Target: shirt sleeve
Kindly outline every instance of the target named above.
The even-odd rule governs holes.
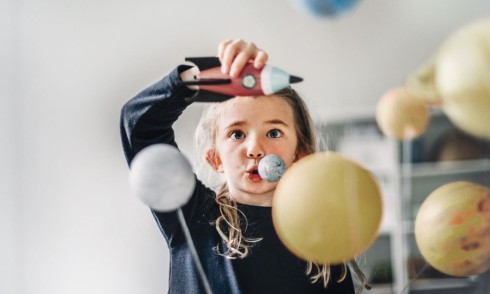
[[[193,96],[196,92],[183,85],[179,85],[180,79],[180,73],[190,68],[190,66],[182,65],[172,71],[162,79],[144,90],[126,103],[122,107],[120,119],[120,128],[122,143],[128,166],[137,153],[149,145],[160,143],[170,144],[176,146],[174,133],[172,126],[185,109],[190,103],[185,99]]]
[[[181,83],[180,74],[192,66],[180,65],[159,81],[142,91],[123,105],[120,118],[120,130],[123,149],[129,166],[136,155],[144,148],[154,144],[170,144],[177,147],[172,126],[190,103],[190,98],[197,93]],[[182,208],[186,220],[190,223],[195,223],[197,218],[207,209],[204,204],[214,199],[214,192],[203,185],[200,181],[196,179],[196,187],[189,201]],[[151,210],[163,234],[170,246],[184,242],[185,240],[175,211],[167,212],[160,212]]]

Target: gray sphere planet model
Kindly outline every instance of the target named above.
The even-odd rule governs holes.
[[[269,182],[277,182],[282,177],[286,170],[286,164],[282,158],[274,154],[269,154],[260,160],[258,167],[258,171],[261,178]]]
[[[171,145],[165,144],[154,144],[140,151],[133,160],[130,167],[130,185],[134,193],[139,198],[152,209],[165,212],[176,210],[188,202],[193,192],[196,183],[191,164],[177,148]]]

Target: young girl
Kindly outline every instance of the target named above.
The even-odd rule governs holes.
[[[266,155],[275,154],[284,159],[287,167],[303,157],[316,151],[316,142],[310,117],[304,103],[292,88],[288,88],[272,95],[257,97],[236,97],[223,102],[212,104],[201,120],[196,135],[200,141],[205,160],[214,171],[223,176],[224,183],[216,193],[198,180],[191,199],[182,209],[201,262],[213,293],[355,293],[348,264],[334,265],[320,265],[299,259],[286,249],[279,239],[272,224],[271,205],[276,184],[262,180],[257,171],[258,162]],[[192,73],[190,66],[180,65],[160,81],[146,89],[125,104],[121,114],[121,132],[124,151],[129,164],[138,152],[151,144],[164,143],[176,146],[172,125],[189,104],[185,99],[194,95],[196,91],[178,83]],[[204,288],[175,212],[164,213],[152,211],[155,218],[168,244],[170,255],[169,293],[204,293]],[[223,72],[237,77],[247,62],[253,62],[255,67],[260,68],[264,66],[268,58],[267,54],[252,43],[236,40],[223,42],[219,45],[218,52]],[[365,285],[365,278],[352,260],[353,268]]]

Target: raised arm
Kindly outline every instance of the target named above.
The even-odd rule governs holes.
[[[190,103],[185,101],[185,97],[191,97],[196,92],[184,86],[179,84],[181,74],[190,69],[190,66],[182,65],[172,71],[162,79],[144,90],[130,100],[122,107],[120,121],[120,130],[123,147],[126,158],[129,165],[137,153],[144,148],[150,145],[158,143],[164,143],[176,146],[172,125]]]

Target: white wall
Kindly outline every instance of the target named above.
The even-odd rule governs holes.
[[[2,45],[0,49],[1,104],[0,109],[1,153],[3,157],[1,174],[0,223],[2,238],[0,245],[0,293],[40,294],[91,293],[163,293],[167,287],[168,259],[164,242],[147,208],[131,195],[127,184],[128,172],[120,144],[118,124],[119,110],[124,102],[189,56],[215,55],[217,42],[226,38],[242,37],[254,41],[270,53],[270,63],[306,79],[296,87],[312,107],[314,115],[326,116],[356,108],[373,109],[378,98],[386,90],[403,82],[404,77],[425,61],[451,31],[472,20],[489,15],[490,2],[485,0],[364,0],[349,13],[338,19],[314,19],[298,12],[286,1],[183,0],[179,1],[79,0],[11,0],[2,2],[0,9]],[[186,134],[193,129],[199,105],[188,108],[178,126],[179,138],[187,154],[191,152]]]
[[[18,194],[16,190],[19,183],[19,172],[16,160],[20,156],[16,149],[18,145],[17,134],[18,128],[16,123],[18,122],[17,116],[16,101],[18,96],[17,87],[19,77],[18,70],[19,55],[17,53],[18,47],[18,7],[14,0],[0,1],[0,38],[1,42],[0,51],[0,151],[1,157],[0,180],[0,293],[18,293],[17,289],[19,273],[19,264],[17,247],[19,243],[20,228],[18,224]]]

